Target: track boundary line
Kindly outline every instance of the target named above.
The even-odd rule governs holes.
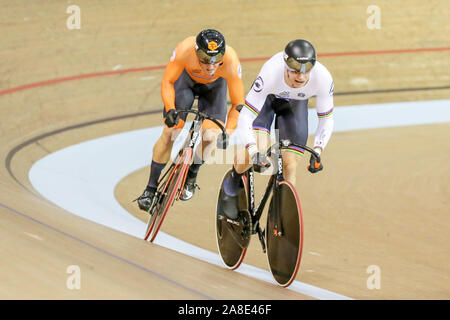
[[[97,72],[71,76],[46,80],[6,89],[0,91],[0,96],[33,88],[56,84],[71,81],[104,76],[147,71],[159,70],[164,69],[167,65],[155,65],[157,66],[142,67],[119,70]],[[364,55],[400,54],[427,52],[435,52],[450,51],[450,47],[438,47],[434,48],[426,48],[404,49],[381,50],[375,51],[359,51],[326,53],[318,54],[318,57],[336,57]],[[251,62],[268,60],[271,57],[251,57],[249,58],[243,58],[239,60],[242,62]]]

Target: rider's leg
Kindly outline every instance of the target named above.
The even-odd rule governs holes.
[[[306,145],[308,136],[308,112],[307,108],[308,100],[302,100],[298,101],[291,101],[285,105],[280,104],[279,108],[282,109],[277,116],[275,125],[278,130],[280,140],[287,139],[294,143],[302,145]],[[283,170],[284,178],[295,186],[296,178],[296,172],[299,160],[301,159],[305,151],[297,147],[292,146],[282,152],[283,162]]]
[[[224,189],[225,193],[229,196],[236,196],[239,190],[239,186],[241,177],[247,170],[251,168],[252,164],[249,153],[247,148],[240,147],[237,151],[235,156],[231,174],[224,182]],[[259,152],[265,152],[268,148],[270,141],[270,137],[265,133],[259,132],[255,132],[256,139]]]
[[[217,80],[211,83],[205,84],[198,87],[199,96],[198,101],[198,107],[199,111],[207,114],[212,118],[218,120],[223,125],[225,124],[227,112],[227,81],[223,78],[218,78]],[[202,125],[202,143],[201,148],[196,149],[198,150],[197,157],[203,160],[199,165],[203,164],[212,154],[216,147],[216,141],[220,131],[216,124],[209,120],[205,120]],[[197,170],[196,166],[191,167],[190,169]]]
[[[158,180],[163,169],[170,158],[173,143],[181,131],[184,125],[184,121],[186,120],[187,114],[182,114],[179,118],[178,124],[171,128],[165,126],[162,134],[154,146],[153,151],[152,163],[148,187],[156,188]],[[187,72],[184,70],[178,79],[174,82],[175,98],[175,104],[176,110],[184,110],[191,109],[195,98],[193,88],[195,84],[195,81],[191,79]],[[163,108],[163,116],[165,117],[167,112],[165,108]]]
[[[228,178],[224,180],[223,187],[225,192],[228,196],[233,197],[237,196],[239,189],[240,181],[243,174],[245,172],[251,167],[248,151],[246,150],[240,151],[243,155],[236,154],[235,157],[234,163],[232,167],[232,171]]]
[[[226,119],[227,109],[227,81],[223,78],[219,78],[215,81],[207,84],[195,84],[195,91],[198,96],[198,107],[199,111],[207,114],[211,117],[218,120],[222,123],[224,123]],[[202,145],[197,148],[197,152],[194,156],[194,162],[189,168],[183,194],[181,195],[180,199],[185,201],[190,199],[194,195],[196,184],[196,180],[200,167],[205,161],[210,149],[215,147],[216,138],[218,133],[213,133],[217,126],[212,122],[206,119],[202,125]]]
[[[220,131],[216,129],[216,125],[212,122],[208,120],[205,120],[202,126],[202,139],[201,143],[197,148],[194,157],[193,163],[190,167],[188,173],[188,177],[196,178],[200,167],[202,165],[212,157],[213,150],[215,149],[217,137]]]
[[[156,189],[158,180],[163,169],[170,158],[173,143],[181,131],[181,129],[184,125],[184,121],[180,119],[178,125],[172,128],[164,127],[163,132],[155,144],[153,150],[153,155],[152,159],[151,170],[149,180],[147,185],[147,189]]]
[[[173,143],[179,133],[183,127],[186,114],[181,115],[177,125],[172,128],[165,127],[162,134],[154,146],[153,150],[152,163],[150,167],[150,176],[146,188],[143,193],[138,199],[138,205],[143,210],[148,211],[152,203],[157,186],[158,180],[162,171],[169,160]],[[189,109],[193,106],[194,98],[193,87],[195,83],[184,70],[183,72],[174,84],[175,94],[175,104],[176,110],[184,110]],[[166,116],[166,111],[163,107],[163,115]]]
[[[249,153],[247,148],[239,148],[235,157],[235,161],[233,167],[238,174],[242,174],[250,168],[252,164]],[[259,153],[265,153],[270,145],[270,136],[262,132],[254,131],[257,143]]]
[[[296,152],[285,151],[283,153],[282,151],[283,167],[283,172],[285,180],[289,181],[290,182],[295,186],[296,182],[296,171],[298,163],[301,158],[301,155],[294,153]]]
[[[156,143],[153,149],[153,155],[152,162],[150,168],[150,175],[149,180],[145,189],[141,196],[137,199],[139,208],[145,211],[149,210],[152,204],[157,188],[158,180],[161,173],[169,159],[174,137],[178,134],[180,130],[176,128],[169,128],[165,127],[162,134]]]
[[[246,119],[239,118],[238,125],[238,130],[243,134],[252,134],[248,130],[252,130],[254,135],[255,135],[258,151],[263,153],[266,152],[270,142],[270,129],[273,121],[274,113],[272,107],[272,103],[275,97],[273,95],[269,95],[266,100],[259,114],[253,121],[250,128],[246,128],[250,125],[246,123]],[[231,175],[224,182],[224,191],[229,196],[234,196],[238,195],[240,179],[243,173],[251,167],[251,159],[247,148],[241,148],[237,150],[234,164]],[[245,109],[241,112],[247,112]]]
[[[180,198],[181,200],[186,201],[192,198],[198,185],[196,183],[196,179],[200,168],[205,162],[208,158],[210,154],[210,149],[214,147],[216,139],[217,134],[214,129],[202,129],[202,141],[198,146],[194,155],[192,164],[191,164],[187,173],[186,181],[184,186],[184,190]]]
[[[231,174],[224,182],[224,189],[225,193],[229,196],[235,196],[238,194],[241,176],[248,170],[252,167],[252,163],[249,152],[247,147],[240,146],[242,147],[238,148],[234,159],[234,163]],[[260,130],[255,130],[254,132],[259,153],[265,153],[270,143],[270,136],[267,132]]]

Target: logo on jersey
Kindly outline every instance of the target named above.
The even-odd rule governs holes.
[[[213,41],[210,41],[208,44],[208,49],[212,51],[213,51],[217,50],[218,46],[217,42]]]
[[[334,94],[334,81],[333,81],[330,88],[329,94],[332,95]]]
[[[242,68],[240,64],[238,67],[238,77],[241,78],[242,78]]]
[[[297,94],[299,95],[297,96],[301,97],[305,97],[305,93],[301,93],[303,92]]]
[[[280,94],[277,96],[282,97],[284,98],[289,97],[289,92],[288,91],[284,91],[280,93],[278,93]]]
[[[264,82],[262,78],[259,75],[254,82],[252,87],[255,92],[260,92],[262,91],[264,86]]]
[[[174,49],[171,58],[170,56],[170,61],[174,61],[174,60],[176,56],[176,49]]]

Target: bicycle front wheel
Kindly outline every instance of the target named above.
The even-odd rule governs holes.
[[[170,177],[172,177],[172,173],[174,169],[175,165],[175,164],[172,163],[165,174],[164,175],[162,179],[159,183],[153,205],[151,207],[149,212],[149,216],[147,224],[146,232],[145,233],[144,240],[148,240],[152,233],[153,227],[154,227],[157,215],[153,214],[155,212],[156,208],[156,204],[160,203],[161,199],[162,201],[163,192],[166,188],[167,185],[170,181]]]
[[[287,181],[281,181],[277,186],[274,192],[269,208],[266,231],[267,253],[268,263],[272,274],[275,280],[280,286],[287,287],[293,282],[299,269],[302,254],[303,242],[303,225],[301,208],[299,198],[295,189],[291,183]]]
[[[169,173],[169,178],[165,185],[162,189],[155,205],[155,207],[151,215],[148,225],[147,233],[145,239],[153,242],[157,235],[160,229],[166,215],[175,200],[182,190],[190,163],[192,156],[192,148],[186,148],[183,153]]]

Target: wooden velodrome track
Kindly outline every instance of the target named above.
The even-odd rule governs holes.
[[[176,44],[185,37],[210,27],[221,30],[242,59],[244,84],[247,91],[264,60],[245,58],[268,57],[283,49],[287,42],[296,38],[307,38],[315,45],[321,62],[327,66],[335,80],[335,106],[450,98],[450,24],[450,3],[446,1],[376,1],[381,10],[381,29],[371,30],[366,27],[367,8],[373,1],[228,1],[61,1],[57,2],[14,0],[0,3],[0,202],[0,299],[305,299],[309,297],[256,280],[143,241],[72,215],[46,200],[35,191],[28,180],[29,169],[39,159],[64,147],[102,136],[160,125],[163,116],[147,112],[161,109],[160,82],[164,66]],[[305,240],[302,264],[297,280],[357,299],[450,299],[450,218],[449,214],[450,124],[442,124],[368,130],[334,134],[324,154],[325,171],[311,176],[305,169],[307,159],[301,161],[297,184],[304,212]],[[221,178],[229,166],[202,166],[198,181],[202,189],[187,203],[176,203],[162,228],[166,233],[216,253],[214,226],[215,199]],[[121,181],[114,192],[118,200],[132,215],[146,219],[131,201],[142,192],[148,177],[148,168],[143,168]],[[244,262],[267,270],[266,260],[257,241],[253,241]],[[70,30],[66,28],[67,8],[71,3],[81,7],[81,30]],[[81,272],[82,290],[69,290],[66,286],[69,265],[79,265]],[[381,289],[368,290],[366,268],[375,264],[381,268]],[[142,152],[149,153],[152,146],[142,145]]]

